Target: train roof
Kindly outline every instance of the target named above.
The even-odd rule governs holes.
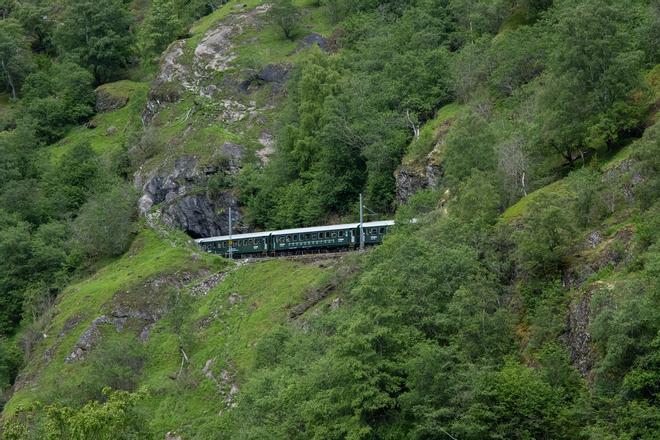
[[[347,224],[330,225],[311,227],[289,229],[273,231],[271,233],[274,235],[282,235],[303,233],[312,232],[319,232],[335,230],[348,229],[352,229],[357,227],[360,223],[351,223]]]
[[[311,227],[289,229],[274,231],[270,232],[274,235],[283,235],[304,233],[311,232],[320,232],[345,229],[353,229],[359,227],[360,223],[350,223],[346,224],[331,225]],[[391,226],[396,223],[390,219],[385,221],[365,222],[362,227],[374,227]]]
[[[240,234],[232,234],[231,237],[232,240],[248,239],[253,238],[265,238],[269,237],[271,233],[269,230],[265,232],[248,233]],[[218,236],[199,239],[196,239],[195,242],[200,243],[212,242],[219,241],[225,241],[230,239],[229,235],[224,236]]]
[[[350,223],[346,224],[331,225],[290,229],[252,233],[240,234],[233,234],[231,237],[232,240],[237,240],[255,238],[265,238],[271,235],[284,235],[305,233],[314,232],[319,232],[348,229],[353,229],[359,227],[360,223]],[[366,228],[373,227],[393,226],[396,223],[392,220],[366,222],[362,225]],[[230,236],[226,235],[224,236],[220,236],[198,239],[194,240],[198,243],[203,243],[229,240]]]
[[[385,220],[383,221],[365,222],[362,227],[374,227],[391,226],[395,225],[395,221],[393,220]]]

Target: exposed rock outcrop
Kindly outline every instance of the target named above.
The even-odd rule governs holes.
[[[170,167],[165,166],[144,176],[139,171],[135,177],[135,185],[143,194],[139,201],[139,208],[142,214],[148,213],[155,205],[159,205],[163,222],[170,226],[181,228],[195,238],[222,235],[228,231],[228,207],[234,210],[234,218],[237,224],[240,216],[236,199],[229,190],[212,193],[206,190],[209,178],[219,174],[233,174],[239,171],[243,148],[237,144],[227,142],[220,146],[210,164],[199,164],[198,157],[186,155],[178,157]]]
[[[241,232],[239,206],[230,184],[242,166],[245,150],[242,145],[232,142],[223,142],[209,158],[209,146],[205,145],[199,155],[187,154],[182,151],[195,151],[186,143],[195,142],[195,148],[207,134],[201,132],[211,126],[219,125],[239,138],[245,137],[246,127],[258,129],[249,131],[260,139],[246,138],[245,144],[260,142],[265,146],[256,155],[264,165],[274,149],[274,142],[267,125],[267,111],[276,105],[277,92],[288,79],[291,65],[286,63],[271,63],[259,69],[236,68],[237,45],[246,43],[239,38],[243,33],[263,27],[270,5],[264,5],[231,14],[214,24],[197,40],[182,40],[172,43],[162,56],[160,70],[152,85],[143,117],[144,124],[158,127],[173,123],[170,114],[162,111],[172,103],[185,98],[191,107],[178,115],[177,122],[181,122],[182,130],[167,145],[159,146],[157,159],[153,159],[135,174],[133,182],[142,195],[139,201],[139,211],[148,217],[156,215],[160,223],[182,229],[195,238],[226,234],[228,230],[228,208],[233,208],[234,232]],[[257,102],[250,94],[261,87],[270,87],[272,102]],[[153,164],[162,157],[161,164]]]
[[[396,189],[396,201],[398,205],[404,204],[418,191],[429,188],[436,188],[439,184],[444,174],[442,159],[446,137],[452,124],[455,119],[451,118],[442,122],[435,130],[433,137],[434,146],[431,152],[421,159],[409,160],[405,160],[399,168],[395,171]]]
[[[611,236],[605,237],[598,231],[594,231],[589,234],[584,241],[578,248],[563,273],[563,282],[566,287],[571,288],[580,288],[595,274],[599,271],[609,266],[614,267],[623,264],[629,263],[633,256],[630,247],[634,234],[632,227],[627,227],[618,231]]]
[[[420,168],[416,166],[406,165],[402,165],[395,171],[396,187],[396,202],[400,205],[406,203],[410,197],[420,190],[430,188],[435,188],[438,184],[443,175],[443,170],[441,165],[437,165],[429,162],[425,167]]]
[[[575,367],[584,377],[588,376],[592,368],[594,361],[594,354],[591,345],[591,335],[589,329],[591,321],[591,309],[590,304],[592,295],[590,290],[579,295],[570,305],[566,323],[568,330],[564,336],[564,340],[571,356],[572,363]]]
[[[128,96],[123,96],[115,95],[111,93],[105,87],[101,86],[95,90],[96,100],[95,106],[95,110],[97,113],[101,113],[113,111],[121,108],[125,106],[128,102]]]
[[[214,96],[216,91],[222,88],[223,84],[218,82],[217,74],[228,70],[237,58],[233,38],[242,33],[247,28],[251,26],[259,26],[260,18],[270,9],[270,5],[262,5],[248,12],[232,14],[209,30],[189,55],[189,40],[179,40],[170,45],[161,58],[161,65],[160,70],[151,88],[146,108],[143,114],[144,123],[149,123],[162,106],[170,102],[176,102],[181,94],[177,90],[194,94],[209,98]]]

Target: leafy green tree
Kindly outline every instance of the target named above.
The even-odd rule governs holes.
[[[180,2],[173,0],[155,0],[152,4],[151,8],[140,29],[140,37],[143,48],[142,50],[149,55],[158,55],[164,49],[182,33],[184,29],[184,23],[180,16],[181,12],[181,7]]]
[[[23,102],[24,111],[19,120],[35,133],[37,138],[45,142],[52,142],[60,138],[72,124],[80,123],[93,114],[95,98],[92,87],[93,79],[92,75],[84,69],[70,62],[55,64],[47,68],[34,73],[28,77],[22,90],[24,95]]]
[[[16,8],[12,12],[12,16],[16,18],[21,24],[25,30],[31,41],[31,47],[34,52],[52,55],[56,54],[53,39],[54,29],[56,26],[56,21],[51,13],[53,5],[43,1],[21,1],[16,4]]]
[[[643,54],[636,48],[636,40],[629,38],[628,29],[635,24],[637,8],[606,0],[587,0],[576,3],[563,2],[560,7],[554,8],[549,20],[547,35],[551,37],[553,48],[549,55],[547,85],[541,93],[539,118],[541,143],[559,153],[569,163],[583,155],[589,149],[603,149],[617,141],[622,131],[631,129],[639,124],[645,108],[644,103],[639,104],[631,100],[631,92],[641,89],[640,68]]]
[[[277,0],[271,9],[271,15],[273,22],[281,31],[284,37],[289,40],[293,40],[298,32],[300,24],[301,14],[297,7],[293,4],[291,0]]]
[[[656,351],[660,319],[660,298],[652,282],[641,280],[621,287],[626,294],[618,301],[611,297],[611,293],[603,290],[597,293],[592,300],[594,308],[599,311],[593,321],[591,328],[595,346],[601,358],[595,372],[595,388],[606,395],[612,395],[622,388],[629,397],[645,398],[656,402],[658,389],[657,384],[654,380],[660,373]]]
[[[46,209],[50,216],[66,218],[73,216],[81,206],[85,203],[92,193],[96,191],[100,185],[101,173],[100,164],[97,156],[88,143],[76,143],[62,156],[58,163],[49,167],[44,173],[42,180],[45,193],[47,197],[46,202]]]
[[[21,221],[15,216],[0,210],[0,335],[12,334],[21,317],[22,290],[31,278],[33,273],[32,268],[32,252],[30,238],[30,225]]]
[[[565,205],[559,200],[549,195],[544,197],[539,197],[532,203],[523,219],[524,228],[516,233],[517,253],[517,262],[521,270],[529,276],[541,279],[548,277],[552,278],[557,276],[559,271],[563,266],[563,260],[574,235],[575,226]]]
[[[17,98],[22,82],[28,74],[32,66],[31,53],[29,47],[29,43],[19,22],[12,18],[0,20],[0,72],[5,88],[9,90],[13,98]]]
[[[444,164],[447,180],[450,185],[456,186],[463,180],[470,176],[473,170],[486,171],[492,171],[495,167],[495,155],[494,150],[495,138],[487,122],[480,116],[474,113],[469,113],[456,122],[453,128],[447,137],[445,148],[445,157]]]
[[[117,184],[108,192],[93,197],[82,206],[78,215],[73,224],[73,234],[77,247],[89,258],[94,260],[103,257],[111,257],[121,255],[128,247],[132,237],[135,213],[136,197],[131,188],[122,184]]]
[[[131,26],[132,18],[121,0],[108,0],[101,3],[89,0],[68,0],[62,18],[62,23],[58,28],[56,35],[58,51],[62,57],[70,59],[89,69],[93,74],[97,83],[102,83],[117,78],[123,68],[128,66],[132,54],[134,39]]]
[[[137,409],[139,402],[143,400],[147,394],[143,391],[132,393],[121,391],[113,391],[109,388],[105,388],[103,392],[107,398],[103,402],[91,401],[79,409],[75,409],[57,404],[49,405],[43,408],[46,415],[45,430],[47,434],[46,439],[51,440],[67,438],[80,440],[94,438],[99,440],[144,438],[148,436],[147,425],[143,417]]]

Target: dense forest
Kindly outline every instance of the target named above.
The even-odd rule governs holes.
[[[656,0],[275,0],[257,27],[241,75],[284,47],[291,71],[270,112],[276,148],[267,162],[248,161],[235,173],[210,178],[206,192],[232,191],[241,207],[243,228],[257,230],[314,225],[354,218],[360,193],[373,216],[396,218],[398,227],[382,246],[333,266],[330,285],[340,307],[320,307],[302,323],[283,318],[262,321],[258,336],[231,347],[229,334],[211,340],[224,348],[217,356],[236,369],[240,389],[221,410],[179,403],[215,392],[209,360],[187,355],[207,350],[198,311],[223,317],[223,331],[247,332],[213,304],[167,291],[156,329],[172,337],[161,346],[173,351],[174,379],[162,373],[172,359],[149,345],[110,338],[63,381],[48,369],[48,334],[60,332],[68,299],[87,281],[124,276],[124,259],[133,257],[139,272],[141,254],[155,253],[150,223],[138,215],[139,190],[133,177],[184,135],[144,118],[143,102],[130,98],[139,108],[123,126],[118,148],[100,148],[79,134],[94,129],[102,87],[127,81],[154,85],[173,42],[195,40],[194,29],[210,19],[229,20],[234,11],[263,6],[260,2],[161,0],[65,0],[0,1],[0,315],[0,436],[9,439],[165,438],[466,439],[655,439],[660,437],[660,133],[660,3]],[[164,256],[158,264],[179,271],[210,271],[231,264],[208,256],[184,264],[166,252],[189,253],[192,245],[178,231],[158,231]],[[207,117],[214,103],[160,86],[148,96],[186,111],[169,122]],[[258,283],[237,268],[219,296],[267,290],[291,267],[283,266]],[[397,175],[404,169],[427,169],[438,167],[438,180],[401,199]],[[312,287],[320,269],[304,267],[281,290]],[[322,29],[328,48],[300,46],[314,25]],[[30,393],[16,383],[42,380]],[[259,52],[251,46],[274,45]]]

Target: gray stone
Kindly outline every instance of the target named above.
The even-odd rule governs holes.
[[[330,46],[327,39],[326,39],[321,35],[317,33],[313,33],[303,38],[301,45],[306,48],[313,47],[311,46],[318,45],[324,52],[330,52],[331,50]]]
[[[146,177],[137,172],[135,179],[136,186],[142,189],[143,194],[139,200],[139,207],[141,215],[147,215],[155,205],[159,205],[160,218],[166,225],[182,229],[195,238],[223,235],[228,232],[228,207],[234,209],[234,218],[238,224],[240,220],[240,211],[234,195],[228,190],[212,195],[206,191],[208,180],[218,173],[235,174],[240,170],[243,146],[227,141],[216,150],[210,164],[200,165],[197,157],[185,155],[178,157],[174,162],[170,171],[161,170],[153,172]],[[237,227],[234,232],[242,230]]]
[[[597,231],[593,231],[595,232],[591,232],[587,238],[587,246],[591,248],[595,248],[596,247],[601,243],[602,243],[603,239],[602,235]]]
[[[102,87],[98,87],[95,91],[96,98],[95,109],[97,113],[101,113],[113,111],[124,107],[128,102],[128,96],[117,96],[110,93],[109,91]]]
[[[290,64],[269,64],[262,69],[257,75],[257,79],[266,82],[273,83],[277,83],[281,84],[285,82],[288,78],[291,68]]]
[[[443,170],[441,166],[431,163],[427,163],[426,166],[420,169],[413,166],[402,165],[395,171],[396,191],[396,201],[399,205],[404,204],[418,191],[424,189],[437,187],[443,175]]]
[[[244,299],[241,295],[236,293],[232,293],[228,298],[228,303],[229,301],[230,306],[232,306],[238,303],[243,301]]]
[[[591,304],[592,291],[589,290],[576,297],[569,307],[569,311],[566,319],[567,333],[562,337],[568,348],[572,363],[582,376],[587,377],[590,373],[594,363],[594,353],[591,344],[590,324],[591,322]]]

